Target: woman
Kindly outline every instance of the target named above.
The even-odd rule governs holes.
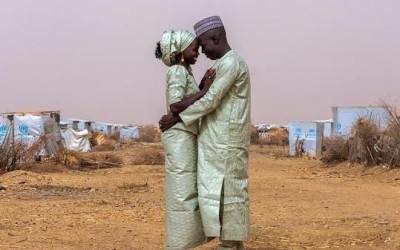
[[[164,132],[162,138],[166,159],[166,227],[167,225],[166,245],[167,249],[185,249],[192,248],[205,243],[206,238],[203,231],[197,196],[197,136],[199,127],[197,123],[187,126],[180,122]],[[187,31],[175,30],[171,30],[163,33],[161,41],[157,45],[155,54],[157,58],[162,59],[163,63],[169,67],[166,79],[167,85],[166,89],[167,109],[169,114],[178,114],[199,99],[206,93],[212,82],[215,75],[215,70],[208,70],[204,76],[200,85],[201,89],[196,83],[192,73],[191,67],[196,61],[199,54],[198,50],[199,45],[194,35]]]

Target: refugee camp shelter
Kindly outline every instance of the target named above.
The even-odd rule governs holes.
[[[0,115],[0,144],[6,139],[9,134],[11,125],[11,122],[7,116],[8,115]]]
[[[60,120],[60,129],[65,129],[72,128],[73,122],[69,120],[62,120],[64,119]]]
[[[119,128],[120,135],[120,139],[124,140],[133,139],[138,139],[140,134],[139,127],[139,126],[128,125],[124,125]]]
[[[32,146],[35,142],[42,141],[43,146],[41,154],[46,154],[50,155],[55,153],[58,147],[57,143],[60,139],[60,131],[59,127],[60,117],[60,111],[32,111],[28,112],[12,112],[0,114],[0,141],[10,140],[7,142],[13,142],[17,141],[25,144],[28,146]]]
[[[323,138],[328,138],[332,136],[333,134],[333,119],[328,119],[324,120],[316,120],[313,122],[321,123],[323,127]]]
[[[66,149],[74,151],[87,152],[91,150],[91,146],[89,138],[89,130],[85,129],[81,131],[77,131],[72,128],[66,128],[68,129],[63,129],[61,132],[63,140],[64,145]]]
[[[92,128],[93,132],[97,132],[102,133],[107,135],[111,135],[114,131],[115,125],[113,124],[101,122],[97,122],[97,121],[92,124]]]
[[[377,124],[382,128],[384,128],[387,126],[389,115],[388,111],[384,107],[370,106],[345,106],[341,107],[332,107],[333,117],[333,134],[338,136],[347,137],[351,136],[351,130],[352,128],[359,118],[364,118],[373,121]]]
[[[71,128],[75,130],[76,131],[82,131],[86,129],[90,132],[93,132],[92,124],[94,124],[94,121],[80,119],[72,118],[63,118],[62,120],[62,124],[63,128]]]
[[[323,128],[323,123],[313,122],[291,122],[288,124],[289,130],[289,155],[296,156],[296,148],[298,148],[301,142],[305,153],[311,156],[316,156],[321,155],[322,148]]]
[[[107,135],[111,135],[113,133],[118,132],[120,133],[120,137],[122,140],[131,139],[138,139],[139,137],[139,130],[140,130],[139,126],[132,125],[126,124],[115,124],[99,122],[92,122],[91,127],[93,132],[99,132]]]
[[[65,118],[60,121],[60,125],[63,145],[64,145],[66,149],[74,151],[87,152],[91,150],[91,146],[89,138],[89,133],[92,129],[92,125],[94,122],[86,120],[71,118]]]

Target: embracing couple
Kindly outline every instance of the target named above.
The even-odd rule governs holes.
[[[248,150],[250,142],[250,79],[247,64],[229,45],[223,23],[218,15],[203,19],[194,25],[195,35],[188,31],[176,30],[165,31],[157,46],[155,54],[168,68],[166,84],[167,115],[163,116],[159,121],[166,158],[166,249],[190,249],[205,243],[215,238],[219,238],[219,249],[244,249],[243,242],[248,238],[249,230],[248,162]],[[216,60],[213,67],[206,72],[199,85],[196,84],[191,68],[199,55],[199,46],[208,59]]]

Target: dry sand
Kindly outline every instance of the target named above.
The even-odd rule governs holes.
[[[29,171],[14,171],[0,176],[0,185],[7,189],[0,192],[0,249],[163,249],[165,237],[164,214],[164,165],[133,165],[135,156],[144,151],[147,156],[152,148],[157,155],[162,150],[159,144],[146,144],[148,145],[132,146],[118,151],[106,153],[121,156],[128,165],[116,168],[76,170],[45,164],[36,166]],[[386,170],[380,167],[368,168],[344,164],[328,167],[322,165],[318,160],[289,158],[285,156],[284,148],[251,146],[250,162],[251,237],[246,244],[246,249],[400,249],[400,201],[399,197],[400,185],[400,170]],[[214,249],[218,243],[214,241],[197,249]]]

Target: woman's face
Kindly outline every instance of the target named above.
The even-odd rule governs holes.
[[[199,50],[199,45],[197,39],[195,39],[183,52],[183,56],[186,63],[190,65],[191,65],[195,64],[199,55],[198,48]]]

